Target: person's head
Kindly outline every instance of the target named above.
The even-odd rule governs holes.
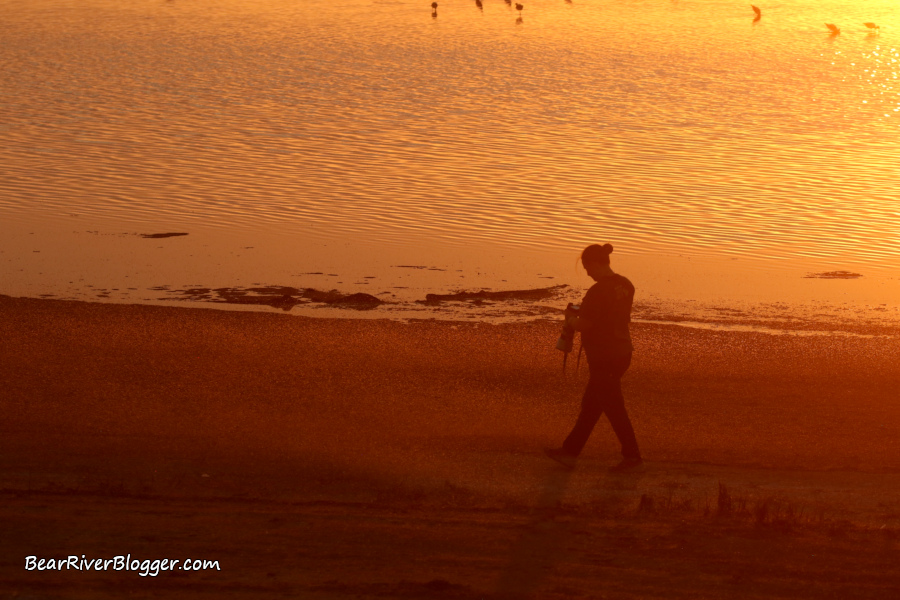
[[[610,259],[610,255],[613,251],[613,246],[608,243],[603,245],[595,244],[590,245],[584,249],[581,255],[582,264],[590,277],[595,278],[601,274],[609,272]]]

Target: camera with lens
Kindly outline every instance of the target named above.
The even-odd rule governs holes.
[[[573,349],[575,329],[568,322],[569,316],[573,314],[573,312],[576,317],[580,306],[569,303],[566,310],[566,321],[564,322],[560,336],[557,341],[556,346],[557,349],[567,353],[571,352]]]

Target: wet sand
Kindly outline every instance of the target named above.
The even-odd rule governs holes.
[[[624,381],[627,402],[648,465],[639,475],[611,476],[604,469],[619,458],[609,425],[602,419],[575,471],[566,473],[542,456],[541,447],[559,445],[574,420],[587,370],[562,376],[555,324],[480,324],[312,319],[288,315],[0,297],[0,376],[4,413],[0,434],[0,528],[3,534],[0,597],[77,598],[133,597],[470,598],[891,598],[900,593],[900,418],[898,337],[794,336],[692,329],[673,325],[635,323],[636,358]],[[144,578],[133,572],[26,571],[25,556],[107,558],[127,554],[143,559],[196,558],[220,561],[220,571],[170,571]]]

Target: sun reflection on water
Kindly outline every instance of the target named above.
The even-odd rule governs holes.
[[[764,7],[757,23],[751,8],[713,0],[690,2],[631,1],[583,2],[529,1],[522,15],[501,1],[443,1],[435,18],[427,3],[349,0],[188,3],[38,0],[20,4],[0,26],[5,40],[0,55],[6,85],[0,86],[0,210],[39,219],[41,215],[79,214],[81,219],[128,223],[167,223],[167,229],[265,230],[304,240],[365,239],[378,252],[389,246],[477,248],[484,246],[553,250],[593,240],[613,240],[638,252],[833,262],[850,261],[883,270],[895,269],[900,253],[896,187],[900,101],[896,82],[900,55],[893,37],[900,24],[886,0],[862,5],[833,0]],[[830,35],[823,22],[840,24],[842,34]],[[869,34],[862,22],[878,22],[879,34]]]

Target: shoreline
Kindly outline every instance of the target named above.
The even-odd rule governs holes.
[[[169,290],[165,285],[158,290],[184,294],[179,298],[160,298],[143,300],[111,299],[105,294],[92,299],[60,298],[50,294],[31,296],[11,296],[0,293],[0,297],[109,305],[173,307],[267,314],[285,314],[302,318],[407,322],[434,321],[452,324],[479,323],[490,325],[561,322],[562,304],[568,300],[579,300],[581,292],[567,284],[524,290],[463,291],[448,295],[426,294],[426,299],[404,302],[379,300],[376,296],[358,292],[342,294],[336,290],[326,291],[275,286],[260,288],[238,288]],[[900,337],[900,323],[877,308],[858,309],[854,314],[823,314],[820,306],[799,306],[757,307],[759,314],[752,307],[724,308],[718,303],[690,306],[683,303],[653,301],[635,303],[632,323],[671,325],[706,330],[806,336],[843,336],[869,338],[885,337],[890,338]],[[543,298],[544,304],[521,304]],[[564,296],[553,292],[566,288]],[[220,299],[208,297],[215,291]]]

